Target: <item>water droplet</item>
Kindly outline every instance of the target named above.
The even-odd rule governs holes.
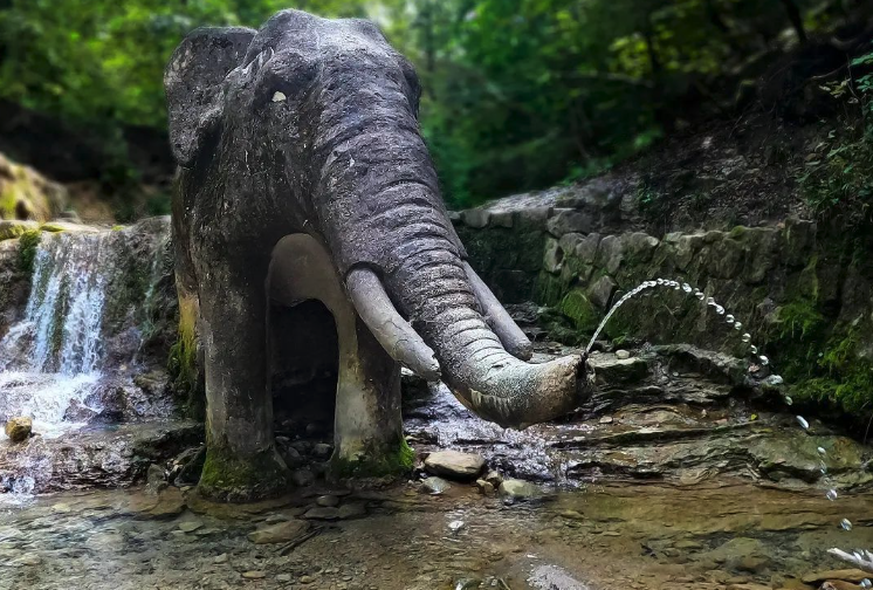
[[[788,405],[790,406],[793,405],[793,399],[789,396],[785,396],[784,398],[784,402]]]
[[[848,531],[852,530],[853,526],[851,522],[848,519],[844,518],[840,521],[840,525],[844,530]]]
[[[758,357],[760,362],[763,366],[767,366],[769,363],[769,359],[766,355],[762,355]]]
[[[743,324],[740,322],[736,322],[734,325],[734,329],[738,331],[742,329],[743,328]]]
[[[732,324],[735,322],[735,318],[733,315],[729,314],[728,314],[725,319],[726,323],[731,324]]]
[[[754,355],[757,354],[758,350],[759,349],[755,346],[753,344],[750,348],[750,352]]]
[[[716,305],[714,308],[716,312],[718,315],[722,315],[725,313],[725,309],[724,307],[720,305]]]
[[[448,528],[453,532],[457,532],[458,531],[465,526],[465,525],[464,521],[456,520],[452,521],[448,524]]]
[[[679,283],[675,281],[672,281],[671,287],[675,290],[680,290],[680,288],[681,288]]]
[[[751,340],[751,335],[748,333],[744,333],[741,338],[742,342],[745,343],[749,343]]]
[[[824,476],[827,475],[828,470],[826,465],[822,462],[819,467],[819,469],[820,473]]]
[[[860,586],[863,588],[869,588],[873,587],[873,581],[872,583],[870,579],[865,578],[860,582]]]
[[[657,280],[656,278],[656,284],[659,286],[664,285],[666,281],[662,278],[658,278]]]
[[[807,420],[803,417],[799,415],[795,417],[797,418],[796,419],[799,424],[803,429],[807,430],[810,426]]]
[[[702,291],[698,290],[695,290],[694,294],[698,299],[702,301],[705,297],[705,295]]]
[[[712,306],[718,305],[713,297],[708,297],[706,301],[707,305]]]
[[[682,290],[686,293],[691,293],[692,291],[692,287],[687,283],[683,283],[682,286]]]
[[[831,501],[835,501],[838,497],[838,492],[834,489],[829,489],[826,494],[826,498]]]
[[[817,451],[820,455],[825,456],[827,453],[826,449],[820,446],[818,448],[817,446]]]

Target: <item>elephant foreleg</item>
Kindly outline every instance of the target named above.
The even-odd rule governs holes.
[[[201,285],[201,313],[205,354],[205,366],[207,409],[207,456],[198,488],[204,497],[228,501],[249,501],[276,495],[288,486],[288,469],[276,451],[274,442],[272,402],[266,380],[266,302],[265,287],[266,267],[259,273],[257,268],[235,268],[226,264],[209,266],[208,283]]]

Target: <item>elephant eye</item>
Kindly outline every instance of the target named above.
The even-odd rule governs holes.
[[[263,101],[275,103],[284,102],[304,92],[311,84],[317,73],[317,69],[314,63],[301,57],[297,54],[285,53],[275,55],[260,73],[256,86]]]

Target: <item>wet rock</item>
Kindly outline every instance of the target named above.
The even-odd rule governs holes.
[[[802,576],[801,581],[806,584],[818,584],[830,580],[838,580],[855,583],[859,583],[865,579],[873,579],[873,573],[864,571],[856,568],[849,568],[850,569],[816,571]]]
[[[146,489],[148,493],[157,494],[164,489],[168,487],[165,470],[162,466],[152,463],[147,470],[147,482]]]
[[[504,478],[497,471],[492,469],[488,471],[483,479],[490,484],[496,488],[501,484]]]
[[[483,479],[478,479],[480,480],[476,480],[476,485],[478,489],[483,495],[490,496],[494,494],[495,490],[495,486],[491,483]]]
[[[330,456],[333,451],[333,446],[329,444],[325,443],[318,443],[313,446],[313,454],[318,458],[322,459],[326,459]]]
[[[309,509],[303,516],[302,518],[314,520],[336,520],[340,518],[339,511],[336,507],[323,507],[319,506]]]
[[[541,498],[544,494],[541,488],[535,484],[515,479],[507,479],[500,484],[499,491],[500,495],[506,499],[513,502],[518,501],[524,501]]]
[[[32,420],[28,417],[13,417],[6,422],[5,429],[6,436],[14,443],[19,443],[28,439],[32,434]]]
[[[345,520],[360,518],[367,515],[366,503],[360,502],[352,502],[340,506],[337,513],[338,519]]]
[[[197,520],[188,520],[180,523],[177,528],[181,531],[185,533],[192,533],[203,527],[203,523]]]
[[[485,464],[484,459],[481,455],[450,450],[431,453],[425,461],[425,468],[431,474],[457,480],[464,481],[474,480],[481,472]]]
[[[444,479],[436,476],[430,476],[422,481],[420,490],[424,493],[434,495],[438,495],[446,492],[452,487],[450,483]]]
[[[281,522],[256,530],[248,535],[248,539],[255,544],[266,544],[287,542],[297,538],[308,530],[310,526],[308,522],[295,519]]]
[[[205,462],[206,454],[206,447],[203,445],[187,450],[174,459],[169,478],[177,487],[192,486],[198,483]]]
[[[316,505],[323,507],[335,507],[339,505],[339,499],[336,495],[322,495],[316,498]]]
[[[300,469],[291,473],[291,480],[297,487],[304,487],[312,485],[316,479],[314,475],[309,469]]]
[[[639,357],[621,359],[611,355],[602,354],[590,358],[589,363],[594,371],[598,383],[611,386],[637,383],[647,376],[649,372],[649,366],[647,361]]]
[[[262,579],[266,577],[266,573],[264,571],[256,570],[252,570],[241,573],[242,577],[248,579]]]

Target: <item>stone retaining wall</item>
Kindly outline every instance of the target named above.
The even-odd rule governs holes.
[[[860,418],[873,394],[873,308],[870,289],[873,282],[873,240],[844,232],[837,226],[821,227],[811,221],[789,219],[774,226],[671,234],[656,236],[633,230],[622,204],[620,196],[593,207],[590,200],[569,207],[555,197],[513,207],[513,200],[452,215],[475,267],[506,304],[530,299],[550,309],[546,316],[553,336],[578,344],[586,340],[614,302],[643,281],[661,277],[691,284],[728,309],[722,316],[692,295],[666,289],[629,301],[608,325],[604,335],[615,341],[633,340],[660,343],[690,343],[743,356],[751,350],[741,337],[748,331],[761,350],[772,357],[801,399],[855,413]],[[724,319],[732,313],[744,326],[734,330]]]

